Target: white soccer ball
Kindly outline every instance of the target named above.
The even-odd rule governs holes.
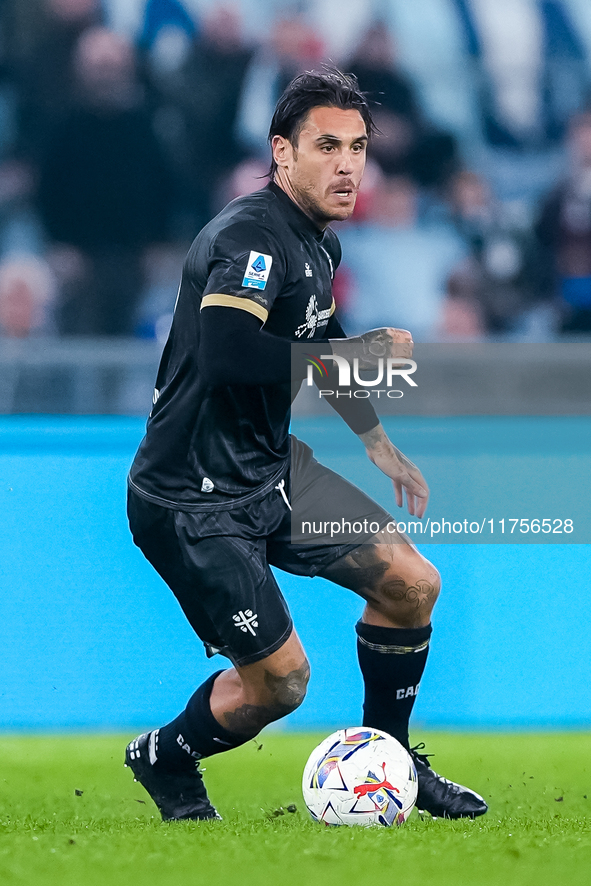
[[[314,749],[305,766],[303,777],[303,794],[306,805],[313,818],[328,825],[392,826],[402,824],[408,817],[416,802],[418,786],[416,769],[411,756],[399,742],[384,732],[366,727],[354,727],[336,731]]]

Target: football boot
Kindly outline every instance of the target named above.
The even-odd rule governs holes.
[[[418,781],[418,793],[416,806],[419,811],[427,811],[434,817],[439,817],[453,819],[464,818],[474,818],[487,812],[488,806],[484,799],[471,789],[451,781],[441,776],[432,769],[427,755],[418,752],[425,746],[421,743],[409,751],[416,766]]]
[[[135,778],[144,787],[155,803],[161,813],[163,821],[184,820],[222,820],[209,800],[201,773],[196,765],[195,770],[183,771],[167,771],[155,766],[156,758],[156,745],[157,731],[140,735],[127,746],[125,756],[125,766],[131,768]]]

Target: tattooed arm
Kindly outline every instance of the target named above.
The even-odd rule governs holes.
[[[372,369],[376,367],[380,358],[412,358],[413,343],[411,333],[407,330],[389,327],[383,327],[370,330],[360,336],[331,339],[333,353],[350,359],[358,357],[360,369]]]
[[[410,515],[422,517],[426,509],[429,495],[428,487],[419,469],[401,452],[391,443],[382,426],[380,422],[369,430],[357,434],[365,445],[369,459],[392,480],[398,507],[403,507],[403,490],[406,490],[407,505]],[[371,330],[359,337],[331,340],[333,352],[349,358],[358,357],[360,368],[373,368],[380,358],[389,357],[411,358],[413,343],[411,334],[406,330],[388,327]]]
[[[359,435],[366,448],[369,459],[384,473],[392,479],[397,506],[403,507],[403,490],[406,490],[407,507],[410,514],[421,518],[425,512],[428,503],[429,491],[427,484],[418,468],[399,450],[392,444],[380,423],[372,429]]]

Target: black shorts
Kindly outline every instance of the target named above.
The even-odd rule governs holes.
[[[291,513],[280,488],[274,488],[260,499],[235,509],[196,513],[169,509],[145,500],[133,490],[128,491],[128,516],[134,541],[174,593],[191,625],[209,650],[223,652],[234,664],[242,666],[265,658],[281,647],[291,633],[293,626],[289,609],[269,566],[274,566],[295,575],[314,576],[367,540],[374,532],[361,536],[352,543],[292,544]],[[292,437],[291,473],[297,474],[297,482],[292,483],[299,499],[292,503],[295,511],[309,513],[308,499],[314,498],[313,510],[318,519],[331,519],[334,502],[347,502],[346,514],[357,514],[382,528],[393,519],[388,513],[358,488],[318,462],[307,445]]]

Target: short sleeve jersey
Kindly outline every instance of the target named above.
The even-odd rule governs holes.
[[[212,304],[250,312],[261,320],[267,332],[294,341],[321,340],[334,308],[331,283],[341,255],[337,237],[328,227],[323,233],[276,184],[272,183],[258,192],[233,201],[198,234],[186,257],[171,330],[158,371],[153,407],[143,439],[130,472],[130,487],[147,499],[171,508],[196,511],[231,508],[262,496],[286,473],[289,459],[289,422],[292,391],[290,382],[262,385],[218,385],[207,383],[198,367],[202,311]]]

